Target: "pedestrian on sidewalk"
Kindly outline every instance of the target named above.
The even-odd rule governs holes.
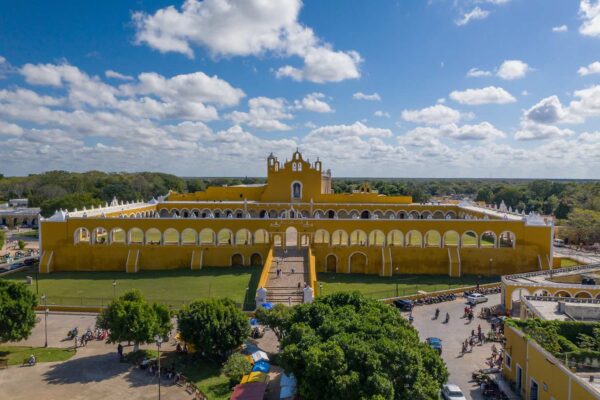
[[[291,274],[294,274],[295,272],[295,268],[293,267],[291,267]]]
[[[291,296],[289,296],[288,299],[288,306],[291,306]]]

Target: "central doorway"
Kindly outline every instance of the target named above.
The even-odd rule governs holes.
[[[285,232],[285,243],[286,247],[297,247],[298,245],[298,232],[296,228],[294,227],[288,227]]]

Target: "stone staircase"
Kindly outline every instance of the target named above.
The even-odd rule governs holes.
[[[273,256],[273,261],[270,269],[269,276],[266,287],[267,293],[267,301],[273,303],[290,304],[290,305],[303,303],[303,292],[304,284],[308,282],[307,254],[307,250],[302,248],[288,248],[284,252],[284,248],[275,248]],[[277,274],[278,267],[282,272],[278,278]]]

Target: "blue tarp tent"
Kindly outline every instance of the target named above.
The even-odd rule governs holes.
[[[268,373],[270,370],[270,363],[264,360],[258,360],[254,365],[252,371],[255,372],[259,372]]]
[[[269,302],[264,302],[266,303],[262,303],[261,306],[262,307],[267,310],[271,310],[273,308],[273,304]]]

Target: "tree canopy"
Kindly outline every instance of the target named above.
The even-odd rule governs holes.
[[[36,318],[34,308],[38,303],[34,294],[22,283],[4,280],[0,280],[0,342],[13,341],[17,341],[28,338],[34,326]]]
[[[577,243],[586,243],[591,244],[596,243],[600,243],[600,211],[586,210],[580,209],[576,209],[569,213],[568,219],[566,224],[569,235],[575,239]]]
[[[127,292],[110,303],[108,307],[98,316],[97,325],[102,328],[110,330],[108,340],[111,344],[123,341],[132,341],[137,344],[153,342],[156,335],[163,337],[167,335],[172,328],[170,314],[166,306],[158,304],[150,304],[144,300],[143,296],[139,290],[132,290]]]
[[[304,399],[396,399],[436,399],[442,384],[446,382],[448,375],[445,365],[439,355],[427,345],[419,341],[418,333],[394,308],[374,300],[366,298],[358,292],[348,293],[341,292],[318,298],[315,302],[294,307],[284,329],[280,361],[285,370],[294,373],[298,380],[300,396]]]
[[[293,309],[282,304],[276,304],[272,309],[268,310],[261,307],[256,310],[256,317],[260,322],[262,324],[267,326],[272,329],[275,334],[279,340],[281,340],[285,331],[285,327],[290,317]]]
[[[223,358],[231,351],[240,346],[249,334],[249,324],[246,316],[236,305],[232,300],[225,298],[219,299],[203,299],[195,301],[180,310],[178,314],[178,326],[181,336],[184,341],[193,345],[196,350],[213,357]]]

